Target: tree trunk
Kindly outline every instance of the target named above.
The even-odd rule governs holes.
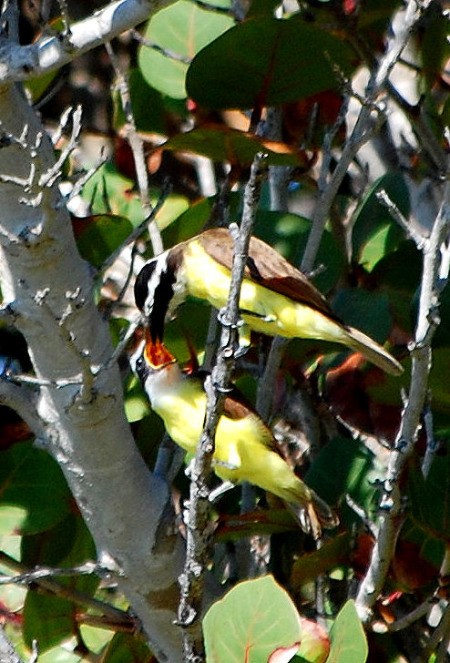
[[[27,341],[32,362],[38,379],[38,412],[45,425],[47,449],[58,461],[96,543],[99,559],[117,566],[119,587],[142,622],[153,651],[160,661],[177,662],[181,657],[180,633],[174,625],[178,595],[176,580],[183,554],[182,543],[165,525],[169,511],[167,486],[148,471],[136,447],[124,414],[122,389],[117,366],[105,367],[113,351],[107,325],[100,316],[93,301],[93,285],[89,267],[79,256],[74,239],[69,215],[61,199],[57,182],[46,184],[45,178],[55,162],[52,145],[18,84],[5,84],[0,89],[0,210],[0,277],[5,306]]]

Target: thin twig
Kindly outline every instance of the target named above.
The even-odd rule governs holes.
[[[70,107],[63,114],[60,121],[59,130],[62,132],[70,117],[72,118],[72,131],[68,143],[62,150],[55,164],[46,172],[41,175],[39,182],[39,187],[52,187],[58,178],[61,177],[62,169],[65,163],[78,144],[78,140],[82,126],[81,122],[82,116],[82,108],[80,104],[73,112]]]
[[[390,96],[406,115],[419,139],[421,148],[429,157],[433,164],[438,170],[439,174],[445,173],[446,163],[446,154],[427,121],[423,101],[419,102],[419,107],[412,105],[403,97],[395,86],[388,80],[386,84],[386,88]]]
[[[397,632],[402,630],[426,616],[434,605],[439,602],[439,598],[434,594],[405,616],[399,618],[388,626],[390,632]]]
[[[90,575],[104,571],[103,567],[94,562],[87,562],[74,568],[39,567],[29,571],[13,576],[0,574],[0,585],[21,584],[28,585],[45,578],[52,578],[60,576],[69,577],[75,577],[83,575]]]
[[[199,617],[205,573],[209,556],[211,528],[209,522],[208,480],[211,473],[215,434],[234,367],[235,354],[239,347],[239,306],[240,290],[247,259],[250,239],[259,201],[262,182],[265,175],[264,155],[259,154],[255,157],[251,170],[250,177],[245,189],[242,219],[240,229],[235,235],[235,247],[229,295],[226,308],[219,313],[219,320],[222,325],[221,339],[217,360],[207,386],[207,407],[204,427],[197,451],[192,473],[187,531],[187,551],[184,572],[180,577],[181,595],[179,610],[179,623],[185,627],[191,626]],[[185,660],[190,662],[202,660],[202,655],[198,650],[194,637],[185,630],[184,644]]]
[[[47,577],[37,578],[33,581],[37,586],[55,595],[69,600],[76,604],[91,608],[99,612],[112,620],[120,622],[129,622],[132,618],[125,612],[108,604],[96,599],[89,595],[59,583],[52,578],[50,573]],[[19,562],[4,552],[0,550],[0,560],[1,564],[18,572],[22,575],[30,573],[29,569],[23,564]]]
[[[381,61],[378,67],[372,74],[366,89],[366,93],[355,125],[352,132],[345,142],[337,165],[334,171],[328,179],[319,189],[319,194],[313,214],[311,231],[305,251],[302,263],[302,269],[307,273],[312,271],[321,239],[330,210],[338,190],[355,156],[363,144],[368,141],[372,133],[371,129],[373,124],[372,115],[377,106],[377,98],[386,85],[390,74],[411,36],[420,18],[432,0],[428,0],[419,4],[414,0],[409,0],[404,13],[404,17],[401,26],[396,30]]]
[[[63,23],[63,32],[66,36],[70,31],[70,21],[67,0],[58,0],[59,8],[60,6],[61,15]]]
[[[154,255],[157,255],[163,251],[163,245],[161,235],[158,227],[154,218],[152,206],[150,200],[148,175],[145,157],[143,141],[137,131],[127,76],[122,70],[117,58],[110,43],[106,43],[105,46],[116,74],[118,87],[127,124],[127,139],[133,154],[141,203],[145,218],[149,220],[148,229]]]
[[[132,35],[136,40],[139,44],[156,51],[157,52],[172,60],[185,64],[190,65],[192,61],[191,57],[181,55],[181,54],[161,46],[157,43],[149,40],[143,37],[138,30],[135,29],[131,31]]]
[[[384,189],[382,189],[376,193],[376,197],[381,204],[386,207],[392,217],[404,231],[407,237],[408,238],[413,240],[419,250],[422,250],[427,240],[421,233],[417,231],[403,214]]]
[[[447,660],[447,650],[450,640],[450,604],[449,602],[444,610],[439,623],[431,635],[423,654],[423,660],[428,661],[430,656],[434,653],[438,652],[436,659],[437,662],[442,663]]]
[[[99,271],[102,272],[106,271],[117,259],[126,247],[137,240],[155,221],[156,216],[164,204],[171,191],[170,183],[166,182],[155,205],[149,214],[128,236],[124,241],[103,263]],[[154,251],[153,244],[152,247]]]
[[[416,442],[421,416],[428,396],[428,378],[431,367],[431,340],[439,322],[437,311],[440,290],[441,246],[448,236],[450,227],[450,180],[445,188],[443,201],[430,235],[429,241],[423,250],[423,271],[418,318],[415,334],[414,346],[411,351],[412,359],[412,369],[409,395],[403,413],[399,431],[396,438],[395,446],[391,453],[383,488],[383,496],[381,502],[382,513],[379,525],[379,534],[374,546],[369,567],[363,580],[360,585],[356,601],[356,606],[360,617],[365,623],[370,619],[372,607],[382,590],[394,552],[402,506],[399,482],[401,474]]]
[[[438,451],[440,445],[434,434],[433,415],[429,401],[424,408],[423,419],[426,438],[426,450],[422,461],[421,468],[424,479],[428,476],[431,467],[437,451]]]

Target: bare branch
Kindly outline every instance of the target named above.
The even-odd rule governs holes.
[[[67,0],[58,0],[58,2],[64,27],[63,34],[66,35],[70,32],[70,23],[68,7]]]
[[[414,346],[411,351],[412,359],[412,369],[409,395],[402,416],[400,427],[390,459],[384,484],[381,506],[382,512],[379,525],[379,534],[373,549],[370,564],[365,577],[361,583],[356,600],[356,606],[361,619],[366,622],[371,617],[371,609],[382,589],[394,551],[395,543],[398,531],[398,522],[401,517],[402,506],[399,480],[406,462],[412,451],[417,438],[421,416],[428,396],[428,378],[431,367],[431,340],[439,322],[437,312],[441,287],[441,246],[447,239],[450,228],[450,182],[447,182],[444,193],[444,199],[430,235],[429,241],[423,250],[423,271],[418,318],[415,334]]]
[[[77,567],[69,568],[61,568],[39,567],[18,575],[11,576],[0,574],[0,585],[19,584],[30,584],[40,579],[59,576],[76,577],[82,575],[91,575],[95,573],[100,574],[104,572],[104,568],[100,565],[94,562],[87,562]]]
[[[437,663],[445,663],[448,659],[448,648],[450,641],[450,603],[448,603],[444,610],[440,621],[431,636],[423,654],[423,660],[429,660],[429,658],[433,653],[437,653],[436,660]]]
[[[61,118],[59,128],[61,134],[71,116],[72,122],[72,128],[71,135],[67,144],[61,152],[58,159],[52,167],[39,178],[39,187],[51,187],[61,175],[61,172],[64,164],[77,145],[82,126],[81,124],[82,112],[81,106],[77,106],[75,110],[71,108],[66,109]]]
[[[14,410],[29,427],[37,439],[45,443],[48,436],[48,431],[44,423],[37,413],[36,406],[33,399],[33,393],[32,391],[14,384],[8,379],[3,378],[0,382],[0,404],[8,407]]]
[[[193,625],[199,616],[204,579],[208,559],[210,540],[208,478],[211,472],[215,433],[234,366],[235,354],[239,347],[239,306],[240,290],[248,253],[250,238],[255,219],[263,179],[265,175],[264,156],[258,153],[252,165],[250,177],[245,189],[241,227],[235,234],[235,247],[229,295],[226,308],[219,313],[219,320],[222,325],[220,344],[217,361],[207,385],[207,407],[204,428],[197,451],[192,473],[189,512],[187,527],[187,552],[184,573],[180,576],[181,596],[179,614],[179,621],[185,627]],[[186,631],[184,640],[186,661],[194,660],[196,646],[194,638]]]
[[[23,661],[16,652],[12,644],[6,636],[4,632],[3,624],[0,624],[0,661],[7,663],[23,663]]]
[[[51,572],[46,575],[44,574],[40,577],[36,577],[30,582],[34,582],[38,586],[55,595],[69,600],[78,605],[92,608],[107,617],[118,622],[130,621],[129,615],[123,611],[99,600],[89,595],[62,584],[53,579],[51,569],[45,569]],[[21,574],[15,577],[24,578],[34,573],[23,564],[19,562],[4,552],[0,550],[0,560],[3,565]],[[61,569],[62,573],[57,575],[64,575],[67,569]]]
[[[385,54],[381,60],[377,69],[373,72],[366,89],[366,94],[355,125],[352,132],[345,142],[339,161],[334,171],[327,181],[322,181],[312,220],[312,227],[302,262],[302,267],[305,272],[310,272],[313,267],[323,232],[333,201],[350,165],[360,148],[370,137],[373,124],[373,113],[376,108],[382,110],[377,103],[377,99],[386,85],[389,75],[405,47],[419,20],[432,0],[428,0],[420,3],[415,0],[408,0],[401,26],[393,35]]]
[[[415,622],[424,617],[428,614],[433,606],[434,605],[439,602],[439,598],[434,594],[427,599],[408,614],[396,620],[396,621],[389,625],[389,631],[393,632],[397,632],[406,628]]]
[[[141,203],[144,215],[148,222],[148,228],[153,251],[155,256],[163,251],[163,245],[161,235],[155,220],[150,200],[148,175],[144,151],[144,145],[143,141],[137,132],[127,77],[121,68],[110,43],[106,43],[105,46],[116,74],[118,88],[127,122],[127,139],[133,154]]]
[[[150,2],[143,0],[120,0],[108,4],[103,8],[86,19],[70,25],[70,32],[66,35],[57,34],[51,35],[45,34],[31,45],[19,46],[15,44],[14,48],[6,47],[0,50],[0,82],[26,80],[63,66],[82,54],[112,39],[121,33],[148,19],[150,15],[168,4],[168,0],[157,0]]]
[[[392,217],[400,226],[405,232],[407,237],[413,240],[419,250],[423,249],[424,245],[428,240],[420,233],[416,231],[410,222],[406,219],[397,206],[392,200],[384,189],[382,189],[376,193],[376,197],[381,204],[388,209]]]

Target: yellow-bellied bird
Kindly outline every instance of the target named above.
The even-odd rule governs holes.
[[[320,536],[322,527],[332,528],[338,524],[338,519],[327,504],[297,476],[278,452],[272,433],[249,404],[245,403],[237,391],[227,396],[223,413],[220,417],[216,433],[213,466],[215,472],[222,480],[234,483],[247,481],[281,498],[295,515],[303,529],[312,533],[316,539]],[[195,453],[202,432],[206,409],[206,395],[201,378],[184,374],[175,359],[161,342],[153,343],[149,335],[142,352],[141,348],[135,357],[135,369],[141,380],[153,410],[163,419],[167,432],[176,443],[188,452]]]
[[[253,330],[264,334],[322,340],[340,343],[355,351],[362,353],[368,360],[390,374],[399,375],[403,372],[402,366],[381,346],[362,332],[345,324],[333,313],[324,297],[300,271],[293,266],[271,247],[259,239],[252,237],[240,297],[240,313],[243,320]],[[134,288],[136,304],[146,317],[153,341],[163,340],[165,320],[173,316],[175,310],[188,294],[207,301],[219,310],[226,305],[230,283],[233,254],[233,240],[228,230],[224,228],[208,230],[189,240],[179,244],[146,263],[137,277]]]

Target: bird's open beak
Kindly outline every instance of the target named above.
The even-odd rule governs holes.
[[[144,354],[145,361],[151,368],[156,369],[162,368],[168,365],[176,362],[175,357],[171,354],[160,340],[154,342],[151,338],[149,330],[146,331]]]

